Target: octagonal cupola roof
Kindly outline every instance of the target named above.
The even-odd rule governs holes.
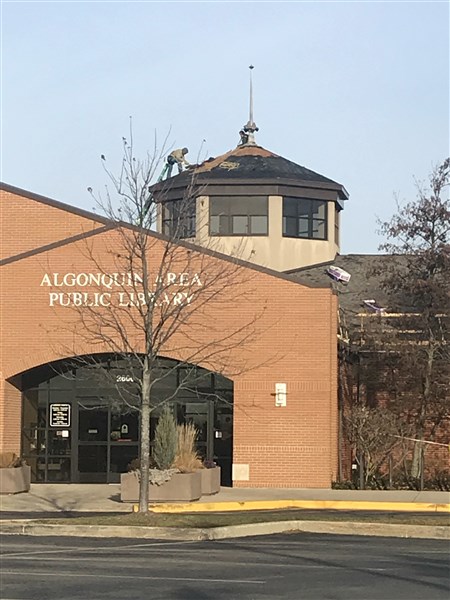
[[[257,185],[267,187],[267,192],[271,194],[283,193],[278,187],[303,187],[333,191],[336,200],[348,200],[348,194],[344,186],[318,173],[274,153],[256,144],[240,144],[236,148],[216,157],[212,157],[196,165],[192,165],[183,172],[152,186],[152,190],[156,196],[162,193],[167,194],[167,199],[179,197],[182,190],[191,187],[200,187],[204,189],[204,194],[209,194],[205,187],[226,185],[251,186]]]

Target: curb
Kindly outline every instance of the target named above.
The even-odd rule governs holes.
[[[299,520],[236,525],[211,528],[196,528],[140,527],[73,525],[36,524],[29,520],[2,522],[2,535],[63,536],[109,538],[155,539],[178,541],[198,541],[226,539],[294,532],[385,537],[440,539],[450,540],[450,527],[444,526],[426,526],[373,523],[357,523],[349,521],[332,523],[327,521],[303,521]]]
[[[444,504],[408,502],[362,501],[328,500],[276,500],[272,501],[241,501],[175,504],[169,503],[149,505],[150,511],[155,512],[176,513],[249,511],[256,510],[274,510],[298,508],[303,509],[317,509],[378,511],[425,512],[450,513],[450,503]],[[134,504],[132,512],[138,512],[138,505]]]

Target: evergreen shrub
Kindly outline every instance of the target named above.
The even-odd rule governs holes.
[[[177,452],[177,425],[174,417],[169,407],[165,405],[159,418],[155,433],[153,456],[158,469],[162,470],[171,469]]]

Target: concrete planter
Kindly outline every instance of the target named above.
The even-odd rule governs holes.
[[[0,494],[13,494],[23,492],[28,492],[30,488],[31,474],[31,468],[27,465],[22,465],[24,466],[11,468],[0,468]]]
[[[173,502],[177,501],[184,502],[188,502],[200,499],[202,492],[202,481],[200,472],[194,473],[175,473],[170,480],[159,486],[152,484],[149,485],[149,502]],[[139,480],[136,472],[126,473],[121,475],[121,502],[137,502],[139,498]]]
[[[202,495],[210,495],[218,493],[220,491],[221,471],[220,467],[218,466],[212,468],[205,468],[200,471],[201,477],[201,491]]]

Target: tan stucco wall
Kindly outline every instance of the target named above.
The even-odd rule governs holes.
[[[328,240],[296,239],[282,236],[282,196],[269,196],[269,236],[209,236],[209,196],[197,197],[197,230],[196,243],[227,255],[237,257],[255,264],[270,268],[280,272],[311,265],[334,260],[339,248],[335,241],[335,202],[328,202]]]

